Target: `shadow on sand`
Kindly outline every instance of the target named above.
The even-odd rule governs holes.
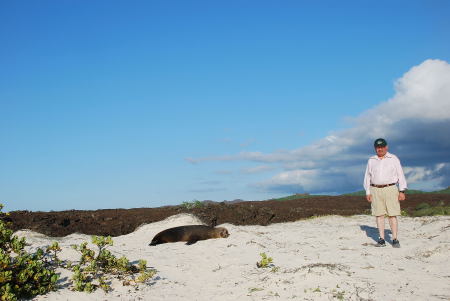
[[[371,238],[376,242],[378,241],[379,235],[378,229],[375,227],[370,226],[366,225],[361,225],[360,228],[361,230],[366,232],[367,237]],[[386,242],[392,243],[391,239],[390,237],[392,233],[391,230],[389,230],[385,229],[385,238]]]

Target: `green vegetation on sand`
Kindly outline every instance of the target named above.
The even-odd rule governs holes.
[[[409,214],[414,217],[427,216],[450,215],[450,206],[446,205],[442,202],[441,201],[438,205],[432,206],[430,204],[426,203],[422,203],[416,206],[416,207],[414,211]]]

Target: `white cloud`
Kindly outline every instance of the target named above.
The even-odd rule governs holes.
[[[450,179],[450,64],[441,60],[426,60],[421,64],[412,68],[395,82],[395,93],[393,97],[366,111],[355,118],[352,127],[332,134],[310,145],[294,150],[269,153],[253,152],[244,152],[234,155],[194,159],[189,160],[194,163],[211,160],[218,161],[238,160],[260,162],[274,165],[285,170],[269,179],[256,184],[259,187],[277,191],[292,192],[343,192],[361,189],[364,170],[367,159],[371,153],[373,140],[379,137],[385,137],[390,145],[392,151],[398,155],[402,161],[409,183],[419,185],[421,181],[427,181],[427,186],[449,186]]]
[[[425,181],[429,181],[431,179],[438,177],[443,177],[442,172],[450,168],[450,163],[439,163],[432,166],[428,166],[404,167],[404,172],[410,183],[416,183]]]
[[[260,188],[274,191],[292,193],[312,192],[315,193],[336,193],[349,192],[348,188],[355,184],[354,179],[360,179],[362,166],[350,166],[346,167],[335,167],[324,169],[299,169],[282,172],[273,176],[271,179],[253,185]],[[362,183],[362,178],[357,181]]]
[[[258,166],[246,168],[242,168],[241,171],[244,174],[249,174],[260,173],[274,170],[276,167],[268,165],[258,165]]]
[[[282,188],[280,189],[287,188],[294,190],[303,191],[312,189],[317,188],[322,185],[319,178],[321,173],[317,170],[308,169],[310,170],[301,169],[297,169],[299,170],[294,170],[282,172],[272,177],[270,180],[260,183],[260,185],[264,187],[268,187],[273,189]]]
[[[414,67],[395,83],[396,92],[394,97],[367,111],[360,116],[357,121],[358,125],[356,129],[367,128],[364,124],[371,123],[381,127],[381,131],[390,130],[392,125],[400,120],[416,119],[425,121],[430,120],[434,121],[441,120],[448,120],[450,116],[450,66],[447,62],[439,60],[427,60],[418,66]]]

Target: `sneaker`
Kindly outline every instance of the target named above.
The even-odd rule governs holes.
[[[392,246],[395,248],[400,248],[400,244],[398,240],[396,239],[395,238],[392,242]]]
[[[376,245],[374,246],[379,247],[385,247],[386,245],[385,240],[383,238],[379,238],[379,239]]]

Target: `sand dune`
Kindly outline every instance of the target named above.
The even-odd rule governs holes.
[[[70,291],[70,272],[61,269],[61,289],[43,296],[38,296],[34,300],[450,300],[450,217],[400,218],[400,249],[393,249],[390,244],[384,248],[373,247],[377,236],[373,217],[360,215],[351,217],[331,216],[266,226],[236,226],[229,224],[219,225],[227,228],[231,235],[226,239],[213,239],[199,242],[189,246],[181,242],[152,246],[147,246],[153,236],[160,231],[175,226],[201,223],[196,217],[186,214],[171,217],[163,221],[142,226],[132,233],[114,238],[114,246],[109,249],[116,255],[124,255],[132,261],[143,259],[147,260],[148,265],[157,269],[158,273],[152,280],[136,289],[113,281],[113,291],[107,294],[100,290],[91,294]],[[90,240],[90,236],[77,234],[55,239],[30,231],[17,231],[17,235],[26,236],[30,251],[48,245],[57,240],[63,250],[59,258],[75,261],[79,259],[79,254],[69,246]],[[260,258],[261,251],[273,258],[274,268],[257,268],[256,263]]]

